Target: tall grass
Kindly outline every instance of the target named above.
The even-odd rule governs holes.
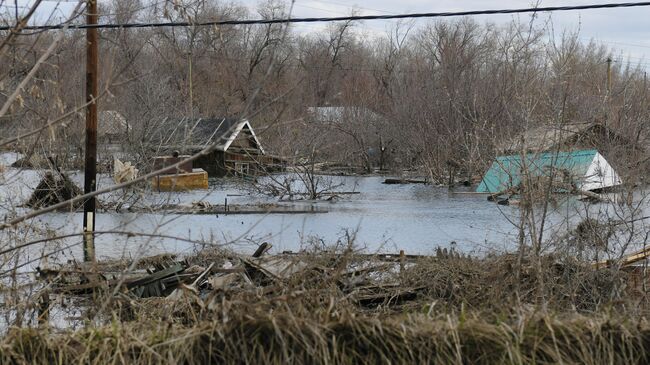
[[[308,318],[293,316],[288,308],[284,313],[246,314],[239,310],[232,312],[228,320],[208,321],[190,327],[176,326],[165,322],[135,323],[125,324],[118,322],[101,327],[56,333],[35,329],[15,329],[4,338],[0,350],[0,362],[16,364],[69,364],[74,363],[139,364],[191,364],[214,363],[258,364],[419,364],[424,363],[447,364],[626,364],[647,363],[650,351],[650,329],[646,323],[635,323],[611,316],[601,315],[544,316],[529,314],[497,320],[487,320],[478,314],[449,315],[435,318],[420,314],[383,318],[353,315],[321,318],[316,314]]]

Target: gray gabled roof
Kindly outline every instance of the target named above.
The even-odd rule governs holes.
[[[248,120],[244,119],[228,118],[202,118],[194,119],[186,118],[179,120],[166,120],[151,138],[152,142],[167,147],[203,148],[211,144],[217,143],[217,150],[226,151],[242,130],[246,127],[250,132],[258,149],[264,154],[264,150]]]
[[[99,112],[98,117],[98,136],[102,137],[112,135],[125,135],[131,128],[125,117],[120,113],[114,110],[107,110]]]

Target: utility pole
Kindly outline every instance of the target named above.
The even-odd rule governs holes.
[[[97,104],[96,100],[98,93],[98,33],[96,28],[89,28],[85,31],[87,40],[86,49],[86,100],[88,104],[86,110],[85,166],[84,195],[96,191],[97,143]],[[94,236],[95,224],[96,200],[94,196],[84,201],[84,218],[83,223],[84,241],[83,245],[84,261],[95,261],[95,256]],[[98,23],[97,0],[87,0],[86,15],[88,25],[94,25]]]

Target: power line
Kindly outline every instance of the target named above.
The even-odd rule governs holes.
[[[305,23],[351,21],[404,19],[433,18],[486,15],[567,11],[601,9],[643,7],[650,6],[650,2],[629,2],[627,3],[614,3],[568,6],[538,7],[529,8],[511,9],[482,10],[451,12],[419,13],[355,16],[331,17],[317,17],[295,18],[236,20],[221,20],[198,22],[171,22],[149,23],[128,23],[120,24],[110,23],[93,25],[83,24],[69,25],[67,29],[82,29],[95,28],[102,29],[135,28],[177,27],[198,26],[239,25],[270,24]],[[47,25],[25,26],[24,30],[44,30],[63,29],[65,25],[59,24],[57,25]],[[1,26],[0,30],[11,30],[13,26]]]
[[[606,43],[622,45],[637,47],[646,48],[650,48],[650,45],[642,45],[640,44],[623,42],[608,40],[603,39],[594,37],[581,36],[577,38],[584,40],[582,41],[586,41],[594,43]]]
[[[599,39],[600,42],[626,46],[644,48],[650,48],[650,45],[646,45],[631,43],[614,41],[600,40]]]

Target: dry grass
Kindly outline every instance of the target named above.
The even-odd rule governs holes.
[[[178,326],[163,322],[118,323],[74,332],[52,333],[44,330],[28,329],[14,329],[4,338],[0,347],[0,362],[16,364],[72,363],[151,364],[229,363],[246,364],[345,364],[372,363],[419,364],[424,363],[447,364],[559,364],[631,364],[647,362],[650,349],[650,329],[646,323],[635,323],[609,316],[590,316],[574,315],[562,317],[528,314],[496,320],[486,320],[479,315],[463,314],[433,318],[420,314],[381,318],[342,313],[336,315],[321,311],[304,318],[293,315],[289,309],[279,313],[256,313],[233,309],[226,319],[206,321],[191,327]]]
[[[457,258],[442,260],[434,257],[420,260],[403,274],[405,286],[426,286],[426,296],[449,308],[457,308],[461,305],[483,310],[498,310],[505,307],[515,307],[523,305],[537,305],[542,301],[547,308],[558,310],[574,309],[581,311],[597,311],[612,304],[613,300],[622,300],[636,303],[639,298],[628,295],[632,293],[615,294],[620,289],[625,288],[628,277],[626,272],[615,270],[594,270],[583,262],[577,261],[569,257],[545,256],[541,263],[543,276],[540,281],[535,272],[533,263],[526,258],[518,265],[516,255],[503,255],[483,259]]]

